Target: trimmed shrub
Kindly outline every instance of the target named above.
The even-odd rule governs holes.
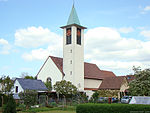
[[[9,95],[8,97],[8,101],[6,105],[4,105],[3,109],[3,113],[16,113],[16,104],[15,100],[14,100],[12,95]]]
[[[141,113],[141,112],[143,113],[150,112],[150,106],[148,105],[139,105],[123,104],[80,104],[82,105],[78,105],[76,109],[76,113],[133,113],[137,112],[135,113],[139,112]]]

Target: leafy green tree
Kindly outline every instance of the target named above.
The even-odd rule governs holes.
[[[55,89],[57,93],[61,94],[66,97],[67,95],[71,94],[75,95],[77,93],[77,89],[76,86],[75,86],[70,82],[65,80],[61,80],[63,81],[57,82],[56,83],[54,86],[54,90]]]
[[[52,85],[51,80],[47,80],[45,84],[46,88],[47,86],[48,91],[51,91],[52,89]]]
[[[3,113],[16,113],[16,104],[15,100],[14,100],[12,95],[8,95],[8,101],[4,107],[3,105]]]
[[[14,82],[11,80],[9,76],[3,76],[0,78],[0,82],[2,87],[2,92],[4,92],[6,94],[10,93],[13,86],[14,86]]]
[[[129,91],[130,95],[137,96],[150,96],[150,69],[146,69],[142,70],[139,66],[138,68],[133,67],[135,79],[129,83]]]
[[[37,104],[38,96],[37,98],[38,94],[37,91],[33,90],[26,90],[23,92],[19,93],[19,97],[20,97],[22,101],[23,99],[25,106],[26,104],[26,109],[30,108],[30,106]]]
[[[54,86],[54,91],[55,89],[57,93],[60,94],[64,97],[64,104],[66,101],[66,97],[69,95],[73,95],[77,94],[77,90],[76,86],[74,86],[71,82],[64,80],[57,82],[56,83]]]
[[[97,103],[98,101],[99,95],[98,91],[95,91],[92,96],[91,95],[90,102],[92,102]]]
[[[22,72],[21,75],[22,78],[29,79],[36,79],[36,77],[31,76],[26,72]]]
[[[113,97],[117,98],[118,96],[119,90],[99,90],[98,93],[99,93],[99,97]]]
[[[28,79],[36,79],[32,76],[26,76],[23,78]]]

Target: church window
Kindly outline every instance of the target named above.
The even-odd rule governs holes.
[[[66,42],[67,46],[69,44],[71,44],[71,28],[67,28],[66,31]]]
[[[72,71],[70,71],[70,75],[72,75]]]
[[[71,48],[70,53],[72,53],[72,49]]]
[[[77,44],[81,45],[81,29],[79,28],[77,28]]]
[[[70,64],[72,64],[72,60],[70,60]]]
[[[47,79],[47,82],[51,82],[52,80],[49,76]]]

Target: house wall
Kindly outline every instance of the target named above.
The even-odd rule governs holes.
[[[38,72],[37,79],[44,81],[42,82],[46,82],[48,77],[50,77],[52,81],[52,85],[54,85],[57,81],[61,81],[63,76],[62,75],[61,71],[60,71],[56,65],[50,57],[49,57],[45,64],[39,73]]]
[[[120,92],[124,92],[125,90],[129,88],[128,83],[125,79],[124,81],[120,88]]]
[[[99,87],[102,82],[102,80],[88,79],[84,79],[84,88],[99,88]]]
[[[14,86],[12,90],[13,93],[16,93],[16,86],[18,86],[18,93],[19,93],[24,91],[22,87],[18,81],[17,79],[14,84]]]

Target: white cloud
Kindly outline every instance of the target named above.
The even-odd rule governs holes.
[[[140,34],[149,39],[150,39],[150,30],[144,30],[140,32]]]
[[[0,38],[0,54],[9,54],[9,51],[11,47],[10,46],[7,40]]]
[[[146,14],[149,10],[150,12],[150,6],[148,6],[144,7],[141,11],[141,14]],[[140,9],[141,9],[141,8],[140,7]]]
[[[150,6],[146,6],[144,9],[144,11],[150,11]]]
[[[35,49],[28,53],[25,53],[22,55],[23,59],[28,60],[26,61],[39,60],[45,60],[49,55],[52,56],[62,56],[62,40],[59,40],[58,38],[57,44],[51,44],[47,47],[49,48],[43,49],[44,48]]]
[[[134,31],[135,30],[131,27],[122,27],[124,28],[120,28],[119,31],[119,32],[124,33],[129,33]]]
[[[114,70],[116,71],[117,70],[129,72],[129,69],[132,70],[132,66],[138,66],[145,67],[149,66],[150,62],[150,41],[145,42],[131,38],[125,38],[121,37],[121,36],[117,30],[111,28],[105,27],[100,27],[98,28],[90,29],[86,32],[85,37],[85,49],[85,56],[86,60],[97,64],[99,65],[100,69],[107,69],[112,71]]]
[[[121,36],[119,32],[115,29],[107,27],[97,27],[99,28],[89,29],[85,34],[85,60],[89,62],[96,63],[100,68],[101,69],[108,70],[119,73],[123,74],[130,74],[133,66],[138,66],[145,67],[149,66],[150,62],[150,41],[145,42],[131,38],[125,38]],[[33,60],[45,60],[49,55],[56,56],[62,56],[62,42],[62,38],[58,37],[50,37],[50,41],[54,39],[59,41],[55,41],[55,43],[49,43],[48,47],[44,49],[43,48],[35,49],[29,52],[23,54],[22,57],[26,60],[32,61]]]
[[[33,47],[37,47],[47,44],[52,43],[50,44],[54,44],[56,43],[56,39],[58,39],[61,37],[55,33],[51,32],[48,28],[39,27],[35,28],[37,27],[29,27],[26,29],[20,29],[16,31],[15,36],[15,45],[28,48]]]

